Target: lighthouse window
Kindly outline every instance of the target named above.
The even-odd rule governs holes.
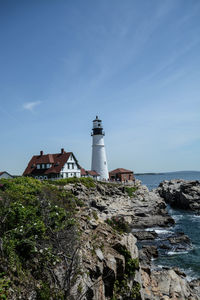
[[[106,161],[104,161],[104,165],[106,165]]]

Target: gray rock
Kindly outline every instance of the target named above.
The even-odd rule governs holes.
[[[104,256],[100,248],[99,248],[95,250],[95,252],[97,256],[100,260],[101,261],[103,261],[104,257]]]
[[[176,180],[172,180],[170,181],[163,181],[159,186],[156,191],[163,199],[173,207],[195,211],[200,212],[200,181],[196,181]]]
[[[157,238],[158,234],[154,231],[135,231],[137,232],[133,232],[133,235],[139,240],[155,240],[153,239]]]

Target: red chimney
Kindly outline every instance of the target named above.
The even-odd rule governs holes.
[[[61,154],[64,154],[64,148],[61,148]]]
[[[42,156],[43,155],[43,151],[40,151],[40,155]]]

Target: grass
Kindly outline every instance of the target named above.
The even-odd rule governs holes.
[[[94,188],[95,186],[95,182],[92,178],[86,177],[88,178],[80,177],[82,178],[73,177],[72,178],[68,178],[55,180],[48,180],[48,183],[51,184],[55,185],[62,186],[69,184],[76,184],[80,183],[84,185],[85,187],[90,188]]]

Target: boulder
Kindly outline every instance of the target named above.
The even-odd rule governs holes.
[[[135,231],[137,232],[133,232],[133,235],[139,240],[153,240],[158,237],[158,234],[154,231]]]
[[[173,207],[190,210],[198,212],[200,212],[200,181],[194,181],[178,180],[174,180],[168,181],[166,180],[161,183],[160,184],[156,191],[163,199]]]
[[[163,299],[174,300],[178,299],[183,300],[199,300],[200,282],[199,280],[192,282],[188,282],[186,278],[184,273],[181,272],[177,269],[172,269],[150,270],[142,267],[142,276],[144,291],[144,300],[158,300]]]

